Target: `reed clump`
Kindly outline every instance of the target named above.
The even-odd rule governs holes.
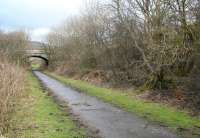
[[[22,97],[22,92],[24,91],[25,87],[25,70],[21,67],[15,63],[8,60],[9,59],[7,55],[5,53],[1,52],[0,53],[0,136],[8,131],[9,128],[11,123],[10,123],[12,116],[15,112],[15,106],[20,98],[21,95]]]

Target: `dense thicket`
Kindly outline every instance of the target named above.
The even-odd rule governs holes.
[[[168,89],[180,84],[185,77],[191,76],[191,74],[199,75],[200,65],[199,61],[200,47],[200,0],[109,0],[105,2],[96,1],[88,4],[89,6],[83,11],[81,15],[72,18],[53,30],[48,37],[49,46],[47,50],[50,55],[50,68],[62,70],[66,73],[82,72],[94,70],[101,70],[111,80],[116,83],[122,83],[134,85],[145,85],[151,88],[162,89]]]
[[[6,33],[0,32],[0,136],[1,138],[3,134],[7,133],[10,127],[11,123],[11,118],[13,115],[16,109],[15,108],[16,103],[18,102],[23,90],[24,90],[25,86],[25,72],[24,68],[21,67],[26,64],[25,63],[25,56],[24,58],[26,43],[28,42],[27,40],[27,36],[22,32],[18,32]]]
[[[0,51],[4,53],[7,57],[6,56],[6,60],[14,62],[18,64],[24,64],[26,63],[25,50],[28,45],[28,41],[29,39],[26,33],[22,31],[11,32],[7,33],[3,32],[0,31]]]

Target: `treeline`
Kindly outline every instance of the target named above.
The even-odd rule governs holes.
[[[196,77],[191,77],[192,74],[197,77],[200,73],[200,65],[199,61],[200,47],[200,0],[109,0],[105,2],[95,1],[88,3],[86,7],[79,16],[72,17],[56,28],[48,35],[48,42],[49,46],[47,50],[49,54],[50,69],[57,70],[70,74],[87,72],[94,70],[100,70],[113,82],[123,84],[137,85],[139,86],[144,85],[154,89],[166,89],[173,88],[186,77],[194,79]]]
[[[26,90],[25,89],[25,75],[26,73],[24,67],[26,63],[26,60],[24,56],[25,54],[25,48],[28,41],[28,39],[27,35],[23,32],[12,32],[10,33],[0,32],[0,138],[3,134],[5,136],[9,131],[12,124],[11,120],[16,110],[15,106],[20,100],[21,95],[22,97],[22,91]]]
[[[7,55],[6,59],[19,64],[23,64],[27,63],[25,61],[27,60],[25,56],[26,51],[25,50],[29,43],[29,38],[27,34],[25,32],[21,31],[10,32],[6,33],[7,32],[0,31],[0,51],[4,53],[4,56]]]

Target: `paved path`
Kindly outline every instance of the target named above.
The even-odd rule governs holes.
[[[35,71],[36,76],[40,79],[45,86],[51,90],[54,94],[55,95],[62,100],[66,101],[74,114],[79,116],[82,121],[85,122],[91,127],[98,129],[101,136],[107,138],[177,138],[179,137],[169,131],[165,128],[158,126],[150,124],[146,121],[130,113],[126,112],[107,103],[105,103],[99,100],[94,97],[89,96],[83,93],[80,93],[70,88],[56,80],[49,77],[41,72]]]

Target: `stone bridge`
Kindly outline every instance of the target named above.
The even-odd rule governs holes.
[[[35,58],[39,58],[45,61],[46,65],[48,65],[49,64],[48,57],[45,51],[44,50],[40,50],[36,49],[38,50],[26,50],[26,55],[28,58],[32,58],[30,57]]]
[[[44,51],[45,45],[45,44],[38,42],[30,42],[30,43],[27,49],[26,50],[26,57],[30,59],[33,58],[38,58],[43,60],[48,67],[49,62],[48,57],[45,50]]]

